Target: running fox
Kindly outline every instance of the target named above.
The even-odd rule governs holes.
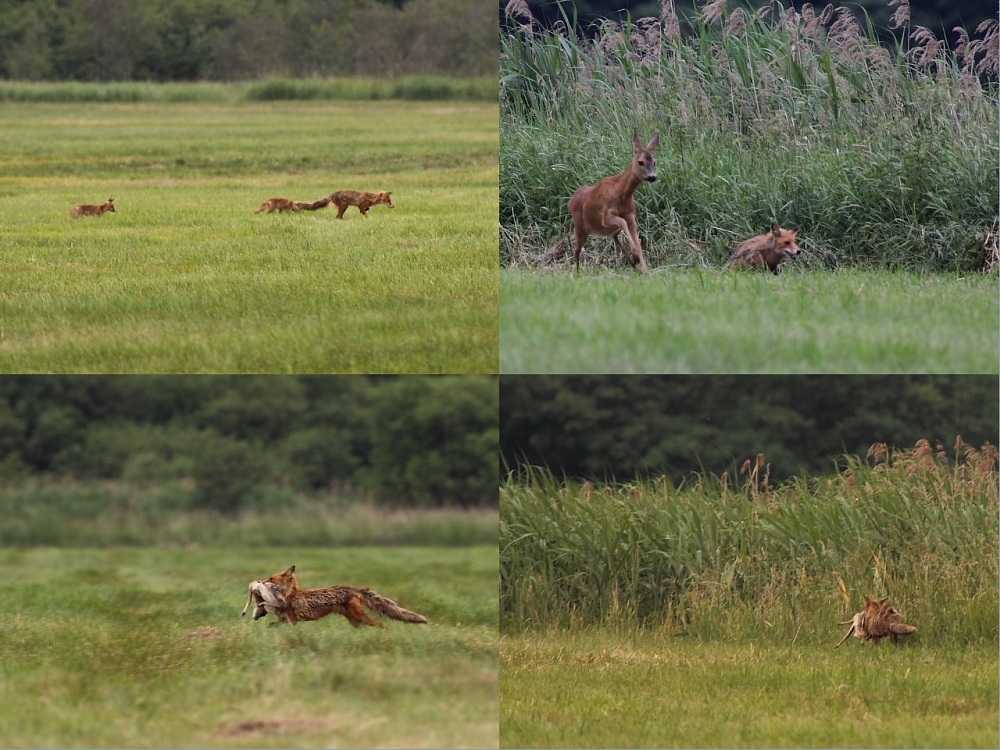
[[[266,210],[269,214],[276,210],[280,212],[289,211],[296,211],[297,209],[294,202],[286,198],[275,197],[269,199],[261,204],[255,211],[256,214]]]
[[[771,231],[743,242],[738,246],[728,262],[726,268],[757,268],[765,264],[774,275],[779,275],[779,264],[786,260],[793,260],[799,255],[800,251],[796,244],[797,227],[790,230],[781,229],[776,222],[772,222]]]
[[[345,585],[335,586],[319,589],[299,589],[294,565],[281,573],[277,573],[263,581],[250,583],[248,594],[248,599],[241,616],[245,615],[252,600],[256,602],[253,614],[254,621],[269,613],[274,614],[282,621],[292,623],[319,619],[330,614],[342,614],[355,627],[365,624],[381,628],[385,627],[367,615],[364,609],[404,622],[417,623],[427,623],[426,617],[400,607],[393,601],[369,589],[360,589]]]
[[[872,640],[877,647],[881,638],[888,637],[892,643],[897,643],[899,635],[907,635],[917,632],[917,627],[901,623],[900,615],[896,609],[888,604],[888,597],[881,600],[875,600],[865,596],[865,603],[863,611],[855,614],[851,620],[840,622],[839,625],[850,625],[848,632],[835,647],[839,647],[852,634],[861,641]]]
[[[374,205],[383,204],[394,209],[390,196],[391,192],[377,192],[345,190],[335,192],[329,196],[329,200],[338,207],[337,219],[342,219],[345,212],[349,206],[357,206],[362,215],[366,217],[367,211]]]
[[[81,216],[93,215],[100,216],[107,212],[116,212],[113,203],[114,199],[110,198],[104,203],[99,205],[85,204],[81,204],[73,207],[69,212],[69,218],[75,218]]]

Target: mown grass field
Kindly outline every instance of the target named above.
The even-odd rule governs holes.
[[[699,748],[728,747],[914,747],[990,748],[998,746],[998,667],[996,643],[968,647],[934,645],[932,634],[919,634],[914,641],[900,646],[847,643],[836,651],[832,647],[844,630],[831,623],[827,645],[715,642],[673,637],[656,631],[630,633],[604,628],[505,636],[501,640],[500,722],[502,747],[676,747]]]
[[[496,747],[498,742],[496,547],[288,548],[249,546],[245,549],[7,549],[0,553],[7,575],[0,589],[7,604],[0,613],[0,746],[15,747]],[[345,583],[368,586],[429,618],[426,627],[386,620],[386,629],[354,629],[339,615],[289,627],[240,617],[247,583],[296,563],[303,587]]]
[[[489,372],[497,368],[497,110],[494,104],[458,102],[206,102],[83,103],[0,103],[0,213],[4,220],[4,240],[0,250],[5,279],[0,293],[0,369],[7,372]],[[343,188],[392,191],[395,210],[376,206],[365,219],[353,208],[338,222],[330,210],[289,215],[254,215],[253,208],[272,195],[308,202]],[[78,203],[97,203],[114,196],[117,212],[100,218],[67,219],[68,208]]]
[[[998,361],[997,276],[918,273],[854,268],[835,271],[792,269],[780,274],[666,269],[654,270],[648,279],[632,271],[533,271],[508,269],[501,271],[500,364],[502,373],[889,373],[997,373]]]

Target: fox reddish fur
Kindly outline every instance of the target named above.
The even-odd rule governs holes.
[[[287,211],[296,211],[295,204],[292,200],[286,198],[274,197],[263,202],[254,212],[259,213],[265,211],[269,213],[276,211],[282,212]]]
[[[250,583],[247,602],[241,616],[245,615],[252,600],[256,602],[253,615],[255,620],[270,613],[289,623],[316,620],[331,614],[342,614],[354,626],[369,625],[379,627],[385,627],[367,615],[365,609],[400,621],[412,623],[427,623],[426,618],[420,614],[401,608],[393,601],[367,588],[361,589],[345,585],[316,589],[303,589],[299,587],[294,565],[281,573],[276,573],[263,581]]]
[[[345,212],[349,206],[357,206],[362,215],[366,217],[368,211],[372,206],[383,204],[394,209],[391,199],[391,192],[378,192],[347,190],[335,191],[329,197],[329,201],[338,207],[337,219],[342,219]]]
[[[642,182],[655,182],[656,176],[654,153],[659,144],[659,133],[655,134],[643,149],[637,129],[633,139],[633,159],[628,168],[620,174],[603,178],[595,186],[585,185],[576,191],[568,203],[574,226],[574,257],[576,270],[579,271],[580,253],[586,241],[591,234],[611,236],[615,245],[626,257],[633,268],[638,264],[644,273],[649,272],[642,252],[636,219],[635,191]],[[631,253],[627,252],[617,237],[624,231],[628,237]]]
[[[104,203],[99,205],[87,204],[81,204],[73,207],[68,214],[70,218],[93,215],[100,216],[107,212],[116,212],[113,203],[114,199],[110,198]]]
[[[297,201],[293,203],[294,209],[292,210],[301,211],[313,211],[321,209],[329,205],[330,201],[329,197],[325,197],[311,203],[303,202],[299,202]]]
[[[800,250],[796,243],[798,227],[788,230],[781,229],[776,223],[772,222],[771,231],[743,242],[739,245],[728,262],[726,268],[758,268],[762,265],[766,265],[774,275],[779,275],[779,265],[786,260],[792,260],[798,257]]]
[[[917,627],[902,623],[901,616],[897,610],[889,604],[888,597],[878,601],[865,596],[864,609],[853,616],[851,620],[840,622],[839,625],[850,625],[849,630],[834,648],[838,647],[852,635],[862,641],[871,640],[877,647],[881,638],[888,637],[892,643],[897,643],[899,635],[910,635],[917,631]]]

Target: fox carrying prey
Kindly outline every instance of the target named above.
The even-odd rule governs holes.
[[[888,637],[892,643],[897,643],[899,635],[910,635],[917,631],[916,627],[902,623],[900,613],[888,603],[888,597],[881,600],[875,600],[865,596],[865,602],[863,611],[855,614],[851,620],[840,622],[839,625],[850,625],[848,632],[834,648],[838,647],[849,638],[852,634],[861,641],[872,640],[877,647],[881,638]]]
[[[384,626],[367,615],[365,609],[400,621],[412,623],[427,623],[426,617],[402,608],[393,601],[367,588],[363,589],[342,585],[318,589],[299,589],[294,565],[283,572],[274,574],[264,581],[252,582],[248,589],[248,599],[241,616],[245,616],[251,602],[255,602],[252,619],[256,620],[268,614],[274,614],[282,621],[294,624],[298,621],[316,620],[331,614],[342,614],[355,628],[363,624],[384,628]]]
[[[383,204],[394,209],[391,199],[391,192],[378,192],[347,190],[341,190],[329,195],[329,202],[337,206],[338,210],[337,218],[342,219],[345,212],[349,206],[357,206],[362,215],[366,217],[368,209],[376,205]]]

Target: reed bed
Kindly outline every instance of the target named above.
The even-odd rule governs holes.
[[[620,172],[629,162],[633,129],[646,138],[659,131],[658,183],[642,186],[637,195],[639,224],[650,265],[714,267],[723,265],[736,241],[765,231],[773,218],[784,226],[799,225],[804,266],[818,268],[857,265],[924,270],[978,270],[995,266],[998,192],[997,22],[987,21],[952,50],[929,30],[896,20],[905,36],[893,49],[882,46],[871,22],[848,7],[787,9],[777,2],[754,14],[719,1],[703,3],[690,31],[682,33],[674,2],[663,0],[659,16],[578,29],[571,17],[549,30],[536,24],[525,3],[509,2],[501,41],[501,263],[510,267],[550,264],[564,258],[571,227],[565,203],[578,187]],[[589,262],[620,263],[609,244],[595,239],[587,249]]]
[[[665,478],[604,485],[557,480],[550,471],[531,468],[510,474],[501,489],[501,625],[509,631],[590,625],[651,628],[708,639],[745,637],[825,643],[837,629],[836,623],[858,610],[862,595],[889,596],[907,619],[920,627],[920,636],[958,643],[997,641],[998,529],[997,450],[992,445],[968,446],[959,438],[951,453],[922,440],[912,449],[894,450],[877,443],[865,457],[845,456],[836,474],[820,477],[802,476],[774,485],[763,455],[744,464],[738,477],[703,475],[678,487]]]

